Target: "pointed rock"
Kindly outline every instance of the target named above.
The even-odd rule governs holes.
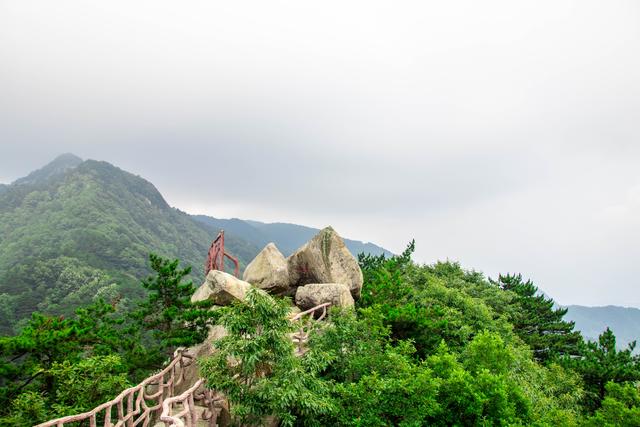
[[[286,294],[289,288],[289,276],[287,263],[285,258],[274,243],[269,243],[253,260],[246,268],[243,275],[243,280],[258,288],[262,289],[269,293],[279,295]]]
[[[312,283],[339,283],[347,285],[354,299],[359,299],[363,282],[362,272],[357,261],[346,247],[343,240],[330,226],[321,231],[308,242],[292,254],[287,260],[291,286],[300,286]]]
[[[230,305],[234,300],[243,301],[247,293],[251,288],[250,284],[237,278],[230,274],[216,270],[211,270],[208,274],[205,281],[196,291],[191,298],[192,302],[209,300],[218,305]]]

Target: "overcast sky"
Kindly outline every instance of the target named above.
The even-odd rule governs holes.
[[[173,206],[194,213],[321,226],[330,224],[345,236],[374,242],[399,253],[413,237],[417,242],[415,259],[421,262],[450,259],[494,277],[500,272],[522,272],[562,304],[640,306],[640,1],[364,1],[176,1],[0,0],[0,182],[10,182],[65,152],[114,163],[153,182]]]

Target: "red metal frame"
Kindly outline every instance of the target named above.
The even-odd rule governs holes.
[[[214,270],[224,271],[224,259],[225,257],[231,260],[235,264],[234,275],[237,277],[239,273],[239,264],[238,259],[227,253],[224,248],[224,232],[222,229],[212,243],[208,252],[208,256],[205,265],[205,277],[209,271]]]

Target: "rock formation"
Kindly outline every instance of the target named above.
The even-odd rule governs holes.
[[[237,300],[243,301],[247,293],[252,288],[250,284],[237,278],[230,274],[216,270],[211,270],[208,274],[205,281],[196,291],[191,298],[192,302],[209,300],[218,305],[228,305]]]
[[[363,281],[362,272],[356,260],[346,247],[343,240],[330,226],[321,231],[308,242],[296,251],[287,259],[290,283],[291,286],[300,286],[312,283],[339,283],[348,286],[352,295],[356,300],[360,297]]]
[[[278,249],[275,244],[269,243],[254,259],[246,268],[243,275],[243,280],[260,289],[262,289],[269,293],[279,295],[287,294],[289,289],[289,273],[286,259]]]

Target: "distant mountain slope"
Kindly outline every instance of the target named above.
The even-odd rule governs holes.
[[[63,173],[80,165],[83,161],[81,158],[70,153],[66,153],[59,156],[43,167],[31,173],[25,177],[18,179],[12,183],[12,185],[33,184],[46,182],[49,179]]]
[[[626,348],[628,344],[633,341],[638,340],[640,345],[640,309],[615,306],[589,307],[574,305],[569,305],[565,319],[575,321],[577,330],[580,330],[584,337],[593,340],[597,340],[599,335],[608,327],[613,331],[617,339],[617,344],[619,348]]]
[[[284,255],[288,256],[318,233],[319,229],[299,225],[284,223],[265,223],[251,220],[229,219],[219,219],[202,215],[195,215],[195,219],[214,228],[222,229],[261,248],[273,241]],[[392,255],[388,250],[371,243],[366,243],[345,238],[345,244],[355,257],[361,252],[377,255],[381,254]]]
[[[121,294],[133,298],[142,291],[137,281],[148,274],[146,263],[149,251],[176,258],[194,267],[193,274],[196,281],[203,279],[202,267],[209,246],[218,231],[169,206],[154,186],[147,181],[105,162],[89,160],[83,162],[74,156],[63,156],[41,169],[7,187],[0,195],[0,332],[7,331],[16,322],[27,317],[35,310],[53,313],[67,313],[101,292],[107,297]],[[253,258],[259,249],[230,233],[227,237],[227,248],[245,264]]]

